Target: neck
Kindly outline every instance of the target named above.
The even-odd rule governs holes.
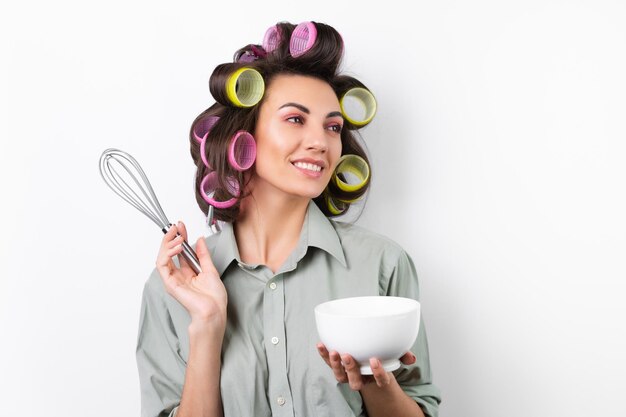
[[[296,197],[256,189],[242,201],[240,215],[234,225],[234,231],[242,262],[266,265],[274,272],[281,266],[297,245],[309,202],[310,198]]]

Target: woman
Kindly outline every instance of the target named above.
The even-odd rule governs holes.
[[[344,212],[366,192],[370,179],[366,155],[353,132],[370,121],[373,114],[358,120],[348,116],[339,99],[354,88],[368,92],[358,80],[337,73],[343,52],[343,39],[331,26],[307,21],[299,26],[281,22],[267,31],[263,45],[249,45],[235,53],[235,62],[216,67],[209,84],[217,103],[196,118],[190,133],[191,155],[197,167],[196,198],[212,227],[222,224],[221,232],[197,240],[196,249],[202,272],[197,275],[181,255],[181,244],[188,235],[180,222],[164,236],[156,262],[156,268],[146,284],[143,297],[137,355],[141,386],[143,416],[253,416],[436,416],[440,399],[438,389],[432,384],[425,331],[422,324],[414,347],[402,357],[403,367],[387,373],[375,357],[370,360],[373,376],[363,376],[349,352],[329,352],[318,340],[312,308],[329,299],[363,295],[390,295],[419,298],[419,291],[414,266],[409,256],[394,242],[356,226],[328,219]],[[257,160],[233,157],[230,146],[253,136]],[[363,165],[347,170],[361,175],[354,184],[339,167],[348,154]]]

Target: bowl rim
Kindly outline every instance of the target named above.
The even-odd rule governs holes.
[[[411,311],[416,307],[418,312],[420,311],[421,305],[419,301],[408,297],[377,295],[372,296],[359,296],[343,297],[330,300],[320,303],[314,307],[314,311],[316,315],[320,315],[345,318],[379,318],[388,317],[405,314]],[[407,307],[399,311],[395,311],[387,313],[373,315],[363,314],[341,314],[331,313],[327,311],[323,311],[326,306],[333,303],[356,298],[362,299],[385,298],[390,299],[388,298],[400,299],[408,305]]]

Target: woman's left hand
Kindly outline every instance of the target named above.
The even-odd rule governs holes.
[[[335,351],[328,351],[324,344],[318,342],[317,348],[320,355],[326,363],[332,370],[337,381],[343,383],[349,383],[350,388],[355,391],[361,390],[364,385],[375,382],[380,387],[388,386],[394,376],[391,372],[386,372],[377,358],[370,358],[369,362],[374,375],[361,375],[359,365],[350,354],[340,354]],[[415,355],[409,351],[404,354],[399,360],[405,364],[413,364],[416,360]]]

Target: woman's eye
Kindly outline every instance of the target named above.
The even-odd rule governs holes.
[[[294,116],[290,117],[286,120],[292,123],[295,123],[302,124],[303,122],[302,118],[299,116]]]
[[[327,128],[336,133],[341,133],[342,129],[342,125],[338,124],[333,124],[335,125],[331,125]]]

